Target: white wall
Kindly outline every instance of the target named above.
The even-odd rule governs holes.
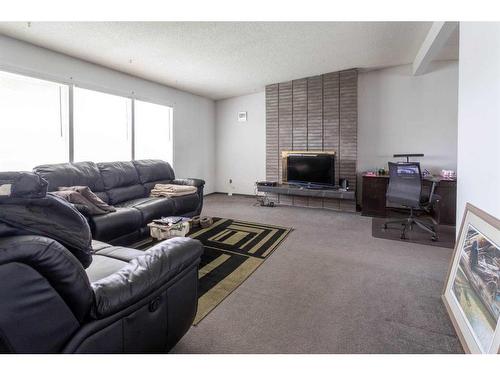
[[[394,153],[416,152],[426,154],[421,161],[423,167],[438,174],[442,168],[457,170],[458,62],[440,62],[433,65],[430,73],[415,77],[411,73],[411,65],[407,65],[367,72],[360,72],[358,83],[358,172],[383,167],[387,168],[387,163]],[[216,154],[217,176],[216,191],[253,194],[253,185],[256,180],[265,179],[265,92],[233,98],[216,102]],[[237,123],[237,111],[249,111],[249,123]],[[231,187],[228,182],[229,178],[234,179]]]
[[[457,223],[460,223],[466,203],[469,202],[500,219],[500,23],[476,23],[460,22],[460,29],[459,88],[458,153]]]
[[[265,92],[258,93],[222,100],[216,102],[216,192],[230,192],[242,194],[254,194],[254,185],[256,180],[265,180]],[[246,111],[248,116],[248,122],[237,122],[237,113],[241,111]],[[229,185],[229,179],[232,179],[233,183]]]
[[[66,83],[74,83],[83,87],[96,89],[119,95],[128,96],[174,107],[174,126],[173,130],[174,144],[174,169],[178,177],[194,177],[206,179],[205,193],[214,192],[215,183],[215,104],[213,100],[205,98],[132,76],[43,48],[0,35],[0,69]]]
[[[441,62],[432,64],[430,73],[417,76],[412,76],[412,65],[407,65],[360,73],[358,81],[358,172],[375,169],[383,167],[387,169],[387,162],[393,160],[392,155],[398,153],[423,153],[426,157],[419,159],[422,167],[437,174],[443,169],[457,169],[457,118],[458,96],[458,62]]]

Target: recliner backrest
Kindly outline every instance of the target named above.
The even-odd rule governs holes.
[[[145,190],[143,185],[141,184],[137,170],[132,162],[104,162],[102,163],[98,163],[97,166],[101,174],[105,190],[109,198],[109,204],[115,204],[136,198],[145,197]]]
[[[0,349],[13,352],[49,353],[58,352],[89,315],[94,300],[94,296],[87,275],[78,260],[63,246],[56,241],[45,237],[29,235],[0,238],[0,302]]]
[[[48,191],[55,191],[59,189],[59,187],[80,186],[87,186],[100,198],[105,202],[109,202],[109,200],[105,190],[103,179],[95,162],[79,162],[75,163],[71,163],[49,164],[37,166],[32,170],[49,182]]]

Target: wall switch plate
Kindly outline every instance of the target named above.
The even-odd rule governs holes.
[[[246,122],[247,120],[247,112],[245,111],[241,111],[243,112],[238,112],[238,122]]]

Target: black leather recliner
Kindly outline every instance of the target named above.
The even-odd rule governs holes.
[[[147,251],[142,251],[94,242],[94,252],[92,264],[86,271],[75,257],[57,241],[42,236],[24,235],[0,238],[0,352],[29,353],[135,353],[168,352],[188,330],[195,316],[197,307],[197,269],[203,246],[197,241],[187,238],[177,238],[161,242]]]
[[[90,217],[89,222],[94,239],[111,243],[117,245],[127,245],[144,237],[149,233],[147,226],[153,219],[157,219],[163,216],[182,216],[191,217],[200,214],[203,206],[203,190],[205,181],[198,179],[175,179],[174,171],[168,163],[160,160],[138,160],[127,162],[111,162],[101,163],[85,162],[42,165],[34,168],[34,172],[49,182],[48,191],[54,191],[63,186],[87,186],[104,201],[116,208],[116,212]],[[198,193],[174,198],[155,198],[149,197],[150,192],[156,183],[164,183],[195,186]]]

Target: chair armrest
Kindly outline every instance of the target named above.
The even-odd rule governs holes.
[[[162,242],[145,251],[143,255],[133,259],[124,267],[118,271],[106,277],[91,284],[94,292],[95,300],[92,315],[96,319],[108,316],[138,301],[154,291],[192,265],[198,263],[204,248],[199,241],[182,237],[176,237]]]
[[[191,178],[187,178],[185,179],[176,179],[171,181],[172,184],[180,185],[184,185],[193,186],[198,188],[203,186],[205,185],[205,181],[201,179]]]
[[[429,204],[432,204],[435,190],[440,180],[438,178],[432,177],[431,179],[432,183],[431,192],[430,190],[429,199]]]
[[[436,184],[433,180],[431,190],[429,197],[429,204],[431,204],[433,199],[435,189],[436,185]]]

